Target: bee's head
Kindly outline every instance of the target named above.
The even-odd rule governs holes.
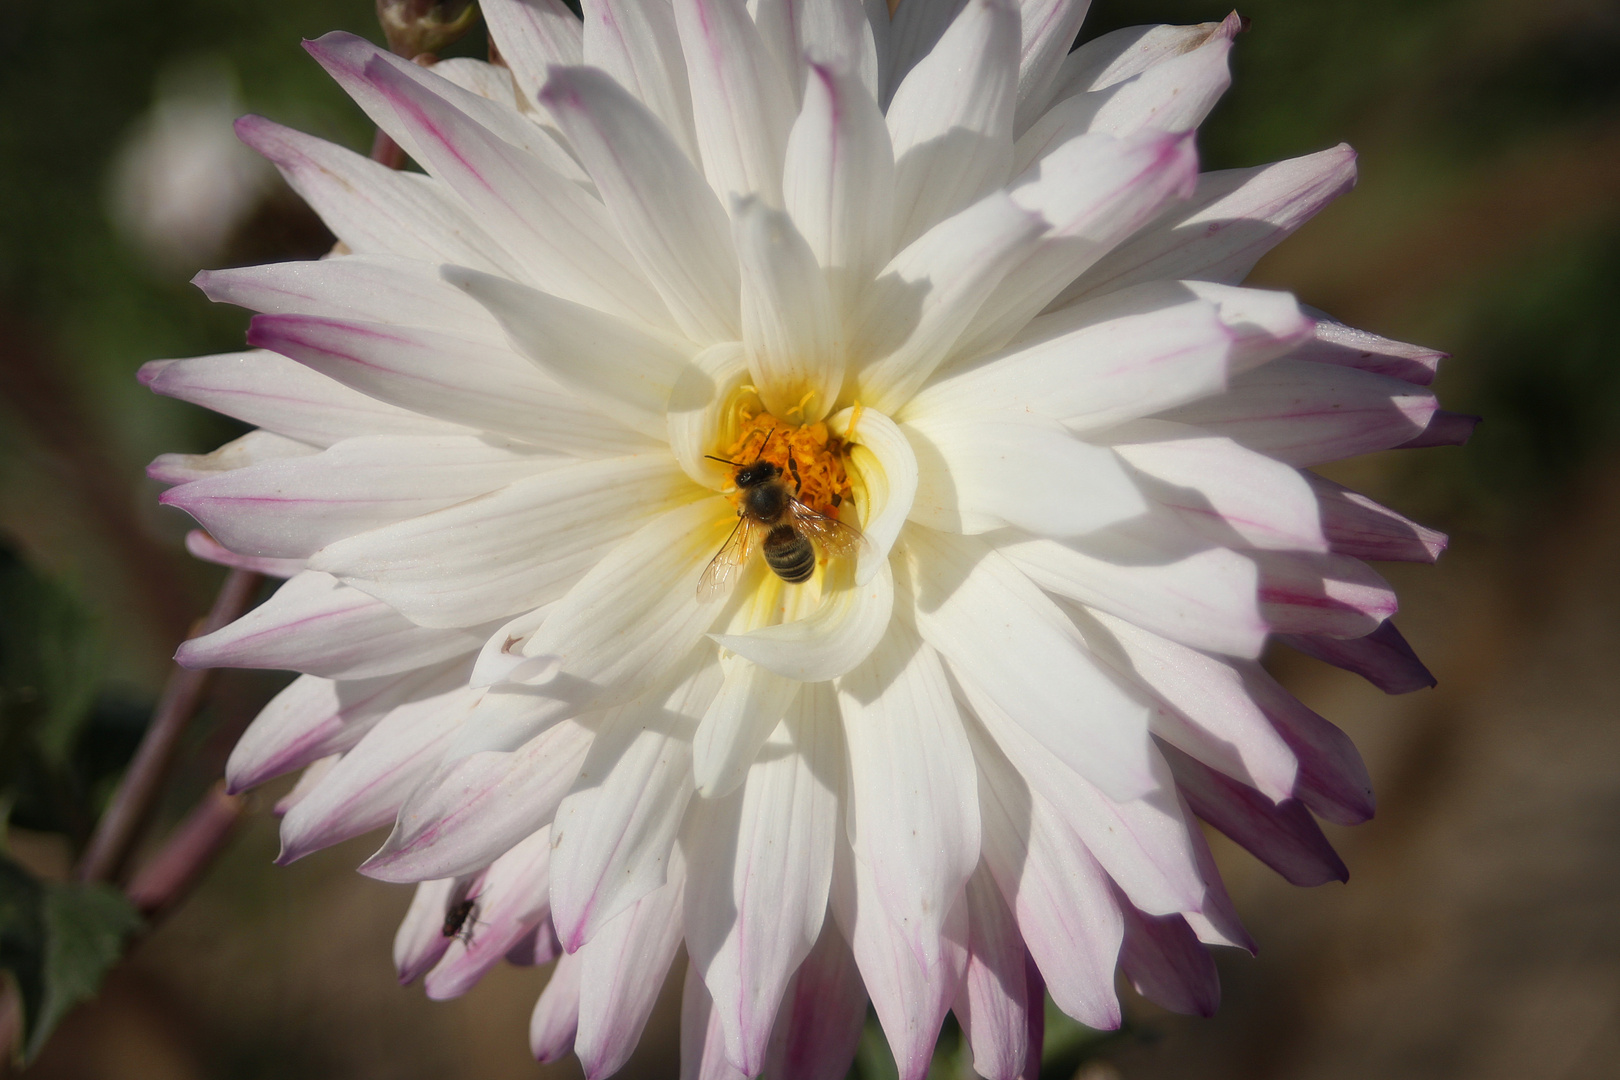
[[[771,482],[781,475],[781,468],[766,460],[757,460],[740,468],[735,475],[735,482],[738,487],[744,489]]]

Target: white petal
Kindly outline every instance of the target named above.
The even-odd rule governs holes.
[[[935,414],[981,415],[986,410],[1030,411],[1068,424],[1076,430],[1096,429],[1218,392],[1225,388],[1233,338],[1213,305],[1195,297],[1177,283],[1153,283],[1045,317],[1029,327],[1023,339],[996,356],[954,368],[914,397],[900,412],[902,422]]]
[[[403,256],[431,263],[448,262],[499,273],[516,274],[517,265],[509,252],[480,226],[468,209],[437,181],[421,175],[396,171],[341,147],[251,115],[236,122],[238,135],[245,143],[271,160],[290,184],[346,246],[355,253]]]
[[[1209,22],[1195,25],[1152,25],[1125,27],[1085,42],[1064,57],[1051,92],[1051,100],[1058,101],[1076,94],[1112,86],[1175,57],[1194,50],[1222,28],[1222,23]]]
[[[453,878],[422,882],[417,886],[410,905],[395,935],[393,950],[393,959],[402,984],[410,983],[432,966],[443,955],[451,940],[441,932],[448,909],[459,900],[456,892],[464,892],[468,883]]]
[[[754,0],[749,7],[765,44],[775,56],[797,100],[805,89],[808,70],[818,63],[833,66],[856,77],[875,101],[878,90],[878,60],[873,31],[860,0]],[[792,174],[790,164],[783,181]]]
[[[661,515],[610,552],[557,603],[525,648],[525,655],[547,655],[559,657],[558,679],[539,689],[567,696],[576,679],[627,698],[658,679],[687,655],[720,613],[696,600],[697,579],[736,521],[725,500],[711,498]]]
[[[723,647],[782,676],[804,682],[818,682],[845,674],[866,658],[887,633],[894,604],[893,575],[886,563],[863,585],[855,585],[855,569],[846,558],[830,562],[822,573],[820,602],[808,616],[740,633],[710,635]]]
[[[311,445],[324,446],[358,435],[401,433],[442,434],[469,433],[465,427],[411,412],[356,391],[291,359],[262,349],[240,352],[144,364],[138,377],[155,393],[184,400]]]
[[[1333,638],[1361,638],[1371,633],[1398,610],[1395,592],[1386,580],[1361,561],[1342,555],[1279,551],[1251,553],[1260,571],[1259,588],[1263,614],[1274,632],[1294,634],[1315,634]]]
[[[1114,967],[1123,935],[1122,920],[1107,877],[1077,836],[1058,818],[1044,798],[1028,789],[996,755],[979,754],[985,863],[1014,914],[1027,947],[1044,978],[1055,1004],[1065,1013],[1100,1031],[1115,1028],[1120,1024],[1119,1004],[1114,991]]]
[[[1215,395],[1227,387],[1229,377],[1276,358],[1304,340],[1312,324],[1289,295],[1194,282],[1153,282],[1076,304],[1037,319],[1003,352],[982,360],[956,364],[903,408],[899,419],[906,420],[932,411],[996,408],[1032,411],[1058,420],[1075,431],[1094,430]]]
[[[885,122],[870,91],[854,73],[820,62],[809,67],[802,109],[792,128],[787,144],[783,183],[785,207],[826,272],[840,321],[850,321],[865,289],[890,258],[894,191],[893,149]]]
[[[574,952],[619,913],[664,884],[669,872],[669,858],[693,787],[690,737],[721,682],[718,664],[711,659],[670,691],[652,694],[605,717],[571,793],[560,803],[553,826],[553,861],[551,885],[554,924],[564,949]]]
[[[453,935],[444,958],[426,977],[423,988],[429,1000],[442,1001],[463,995],[549,914],[547,895],[551,849],[549,828],[542,828],[493,862],[469,898],[475,901],[463,925],[462,936]]]
[[[642,325],[561,299],[508,280],[458,268],[445,267],[444,278],[474,298],[499,321],[513,347],[558,382],[608,416],[660,441],[668,438],[666,414],[670,393],[681,373],[688,368],[689,344]]]
[[[707,457],[714,449],[734,445],[740,433],[736,400],[750,377],[742,344],[731,342],[715,345],[697,354],[679,376],[669,398],[668,435],[671,449],[689,478],[713,492],[731,487],[732,471],[724,462],[716,462]]]
[[[1119,801],[1110,798],[1055,757],[1013,720],[973,682],[960,680],[964,697],[983,728],[967,725],[977,761],[990,773],[1004,799],[1011,786],[1027,785],[1063,831],[1072,831],[1090,854],[1137,906],[1156,914],[1199,909],[1204,892],[1187,819],[1178,800],[1173,776],[1156,749],[1152,750],[1153,788],[1142,798]],[[990,767],[1005,756],[1017,774],[1016,781]],[[988,859],[993,853],[987,824],[984,851]]]
[[[579,994],[584,958],[577,954],[568,954],[559,958],[532,1013],[529,1031],[530,1049],[539,1063],[548,1064],[559,1061],[573,1049],[579,1021]]]
[[[1084,131],[1129,135],[1148,129],[1176,132],[1193,131],[1202,121],[1231,82],[1227,59],[1240,24],[1234,15],[1194,49],[1169,58],[1109,87],[1070,96],[1051,108],[1020,137],[1015,151],[1020,169],[1040,156],[1045,149]]]
[[[831,907],[853,953],[898,1068],[899,1080],[925,1080],[941,1024],[966,969],[966,903],[960,903],[947,914],[945,935],[927,953],[939,957],[934,967],[920,967],[912,940],[894,924],[879,899],[869,860],[842,843],[837,850]]]
[[[638,271],[602,204],[535,156],[499,138],[379,56],[367,65],[366,77],[391,106],[420,146],[424,166],[457,193],[485,226],[495,232],[520,265],[520,278],[549,293],[621,316],[637,316],[647,321],[665,321],[654,291]]]
[[[415,83],[444,100],[501,139],[536,156],[545,166],[572,181],[589,183],[583,171],[546,129],[523,115],[510,70],[464,57],[435,63],[431,69],[393,55],[366,40],[344,32],[332,32],[315,41],[306,41],[303,46],[390,137],[411,157],[421,162],[426,159],[410,127],[401,121],[382,93],[366,80],[366,64],[378,58]]]
[[[277,559],[238,555],[223,547],[201,530],[191,530],[186,534],[185,545],[188,552],[197,558],[234,569],[242,569],[285,580],[305,570],[305,561],[300,559]]]
[[[542,98],[580,156],[639,266],[658,290],[681,329],[699,345],[740,338],[739,274],[728,221],[717,197],[657,118],[602,72],[589,68],[554,70]]]
[[[1073,45],[1081,24],[1090,6],[1090,0],[1020,0],[1021,38],[1015,133],[1022,133],[1049,105],[1066,57]]]
[[[766,1075],[783,1080],[843,1080],[851,1068],[867,1013],[867,994],[850,948],[833,919],[827,918],[814,948],[796,973],[783,1002],[767,1059]]]
[[[396,708],[328,771],[318,786],[288,811],[281,824],[282,849],[276,861],[284,865],[316,850],[375,829],[392,821],[408,794],[430,769],[455,730],[464,720],[477,692],[464,688],[450,694]]]
[[[939,657],[906,626],[896,625],[864,664],[839,680],[839,702],[849,747],[851,808],[848,820],[852,842],[870,863],[878,899],[924,969],[939,963],[938,947],[945,919],[962,894],[962,890],[979,857],[979,825],[972,755]]]
[[[405,674],[340,682],[307,675],[295,679],[262,709],[233,748],[225,769],[229,792],[239,792],[323,757],[346,751],[393,709],[405,703],[432,697],[466,685],[466,662],[460,660],[413,670]]]
[[[267,314],[297,314],[413,326],[435,327],[499,345],[506,338],[483,307],[440,279],[436,267],[411,260],[383,255],[345,255],[307,262],[294,261],[202,272],[192,280],[214,302],[234,304]]]
[[[1351,367],[1425,386],[1433,383],[1440,362],[1448,355],[1431,348],[1396,341],[1346,325],[1317,310],[1307,309],[1316,320],[1312,337],[1294,350],[1289,358]]]
[[[996,192],[930,230],[893,258],[870,290],[851,332],[851,354],[868,362],[857,372],[855,398],[891,416],[931,375],[1004,275],[1032,250],[1045,227],[1039,217],[1023,209],[1004,193]]]
[[[486,636],[478,629],[429,629],[410,622],[391,607],[322,573],[308,570],[289,580],[266,602],[217,632],[183,642],[175,657],[187,667],[227,666],[294,670],[335,679],[360,679],[395,673],[475,652]]]
[[[728,795],[742,782],[763,746],[800,691],[801,683],[739,657],[721,660],[726,670],[724,683],[701,720],[694,738],[693,769],[698,792],[707,799]]]
[[[1019,926],[982,859],[965,888],[969,915],[969,960],[963,984],[952,1007],[972,1051],[974,1072],[988,1080],[1017,1080],[1024,1075],[1033,1050],[1038,1062],[1041,1046],[1032,1047],[1028,1010],[1043,1007],[1041,999],[1031,999],[1026,971],[1027,953]]]
[[[1230,437],[1245,446],[1297,466],[1307,466],[1397,446],[1421,432],[1437,407],[1433,393],[1403,381],[1344,367],[1281,359],[1235,379],[1227,394],[1178,408],[1165,418],[1197,425]]]
[[[958,412],[937,412],[919,417],[901,426],[918,460],[919,483],[910,519],[934,529],[976,534],[1012,525],[1040,536],[1078,536],[1145,512],[1148,504],[1112,450],[1080,441],[1054,421],[1026,414],[986,412],[974,417]]]
[[[895,8],[886,41],[879,43],[882,53],[887,55],[883,103],[886,107],[896,88],[911,69],[934,49],[942,36],[965,6],[967,0],[919,0],[908,5],[900,5]],[[884,19],[874,14],[875,33]]]
[[[750,17],[742,0],[674,0],[675,16],[691,87],[694,118],[707,182],[725,203],[733,196],[756,195],[769,206],[780,207],[783,153],[793,117],[794,94]]]
[[[692,108],[692,99],[673,9],[667,0],[590,0],[584,6],[584,65],[601,68],[656,114],[693,163],[700,161]]]
[[[1166,513],[1069,541],[1009,539],[997,549],[1041,588],[1117,616],[1183,644],[1236,656],[1257,657],[1269,630],[1258,603],[1259,576],[1250,559],[1226,548],[1205,546],[1188,550],[1164,550],[1153,542],[1178,526],[1177,520]]]
[[[1292,795],[1299,767],[1294,754],[1250,695],[1240,672],[1230,665],[1146,631],[1122,619],[1097,612],[1074,615],[1093,652],[1124,676],[1136,678],[1162,703],[1149,723],[1154,733],[1198,759],[1280,801]]]
[[[1075,279],[1120,242],[1191,191],[1197,174],[1197,157],[1192,137],[1148,133],[1123,139],[1098,134],[1077,136],[1028,169],[1011,191],[1015,202],[1045,219],[1051,228],[1032,252],[1006,275],[976,315],[972,328],[955,346],[956,357],[971,358],[1004,346]]]
[[[748,771],[744,788],[722,799],[705,800],[694,806],[681,840],[690,871],[685,917],[687,946],[694,966],[703,973],[725,1033],[726,1056],[747,1076],[760,1073],[777,1011],[790,976],[810,952],[821,931],[833,869],[842,757],[837,708],[826,689],[808,689]]]
[[[192,482],[163,493],[159,502],[181,508],[202,523],[220,543],[248,555],[301,559],[336,539],[459,503],[550,467],[557,459],[500,440],[471,436],[365,436],[344,441],[318,454],[265,462]]]
[[[1357,492],[1308,472],[1303,474],[1320,504],[1321,527],[1335,552],[1360,559],[1433,562],[1449,543],[1445,535],[1421,525]]]
[[[578,1031],[574,1047],[588,1080],[602,1080],[621,1068],[635,1049],[681,941],[681,918],[684,871],[677,861],[671,868],[670,881],[607,924],[578,954],[582,962]]]
[[[856,574],[856,584],[865,584],[886,560],[912,508],[918,484],[918,465],[907,438],[894,422],[874,409],[849,408],[827,419],[829,430],[848,443],[848,468],[855,485],[852,495],[866,542]]]
[[[316,446],[263,430],[254,430],[205,454],[161,454],[146,469],[148,477],[162,484],[181,484],[229,473],[258,464],[309,456],[317,452]]]
[[[885,112],[896,155],[894,245],[902,248],[935,224],[1003,185],[1012,172],[1013,115],[1016,101],[1019,42],[1019,16],[1015,6],[1001,0],[969,0],[929,54],[906,75]]]
[[[979,686],[1049,750],[1100,787],[1123,799],[1154,789],[1145,705],[1129,696],[1096,666],[1073,624],[1037,587],[999,554],[973,540],[911,526],[902,542],[913,592],[900,603],[915,604],[915,619],[924,639],[943,654],[955,672]]]
[[[514,351],[431,330],[292,315],[259,315],[250,323],[249,343],[289,356],[366,394],[455,423],[508,434],[540,446],[587,456],[646,449],[649,439],[583,405]]]
[[[514,752],[480,752],[440,766],[412,793],[399,810],[394,830],[382,847],[360,870],[368,876],[385,881],[404,882],[466,874],[483,868],[550,820],[572,785],[594,738],[594,731],[566,719],[533,738]],[[488,691],[469,714],[467,724],[477,725],[486,702],[501,695]]]
[[[742,277],[742,331],[751,375],[766,408],[778,417],[793,416],[804,424],[822,420],[839,393],[844,377],[843,339],[826,280],[812,251],[787,214],[751,197],[733,204],[733,230]]]
[[[546,80],[550,66],[580,64],[583,53],[583,29],[580,21],[561,0],[485,0],[480,9],[504,61],[511,69],[526,99],[534,102]]]
[[[682,988],[680,1047],[680,1080],[746,1080],[746,1076],[727,1060],[724,1033],[718,1013],[696,964],[688,962]]]
[[[1236,283],[1243,279],[1259,259],[1329,203],[1355,185],[1355,152],[1344,143],[1332,149],[1255,168],[1202,173],[1189,202],[1109,253],[1065,290],[1058,303],[1151,280],[1191,278]]]
[[[1312,486],[1299,472],[1267,456],[1246,449],[1227,438],[1211,436],[1194,428],[1162,421],[1142,421],[1131,426],[1129,438],[1109,437],[1115,453],[1131,467],[1148,497],[1174,511],[1185,525],[1209,539],[1229,546],[1325,552],[1328,542],[1323,530],[1323,514]]]
[[[392,604],[423,626],[460,626],[501,618],[557,600],[617,544],[660,514],[701,494],[663,453],[564,464],[451,507],[337,541],[316,553],[310,564]]]

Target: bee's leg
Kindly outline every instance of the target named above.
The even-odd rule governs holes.
[[[802,481],[800,477],[796,460],[790,451],[787,461],[789,471],[793,479],[796,494],[802,490]]]

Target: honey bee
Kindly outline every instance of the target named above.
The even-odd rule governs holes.
[[[738,524],[702,574],[696,590],[699,602],[711,601],[730,591],[738,570],[745,565],[757,542],[770,569],[788,583],[802,583],[812,575],[816,562],[815,542],[830,556],[851,556],[870,545],[857,529],[819,512],[799,501],[780,467],[762,457],[746,464],[709,456],[737,468],[734,481],[741,493]],[[791,457],[788,468],[796,473]],[[760,455],[771,440],[768,436]]]

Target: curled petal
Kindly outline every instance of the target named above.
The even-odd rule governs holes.
[[[517,944],[547,918],[549,910],[548,886],[551,851],[550,828],[543,828],[511,849],[491,865],[468,896],[474,902],[458,934],[452,935],[444,957],[425,979],[424,988],[430,1000],[447,1000],[464,994]]]
[[[822,578],[821,601],[807,616],[741,633],[709,635],[721,646],[784,677],[803,682],[815,682],[838,678],[862,662],[888,633],[895,600],[893,574],[886,562],[863,586],[855,584],[855,568],[847,558],[828,562]]]

